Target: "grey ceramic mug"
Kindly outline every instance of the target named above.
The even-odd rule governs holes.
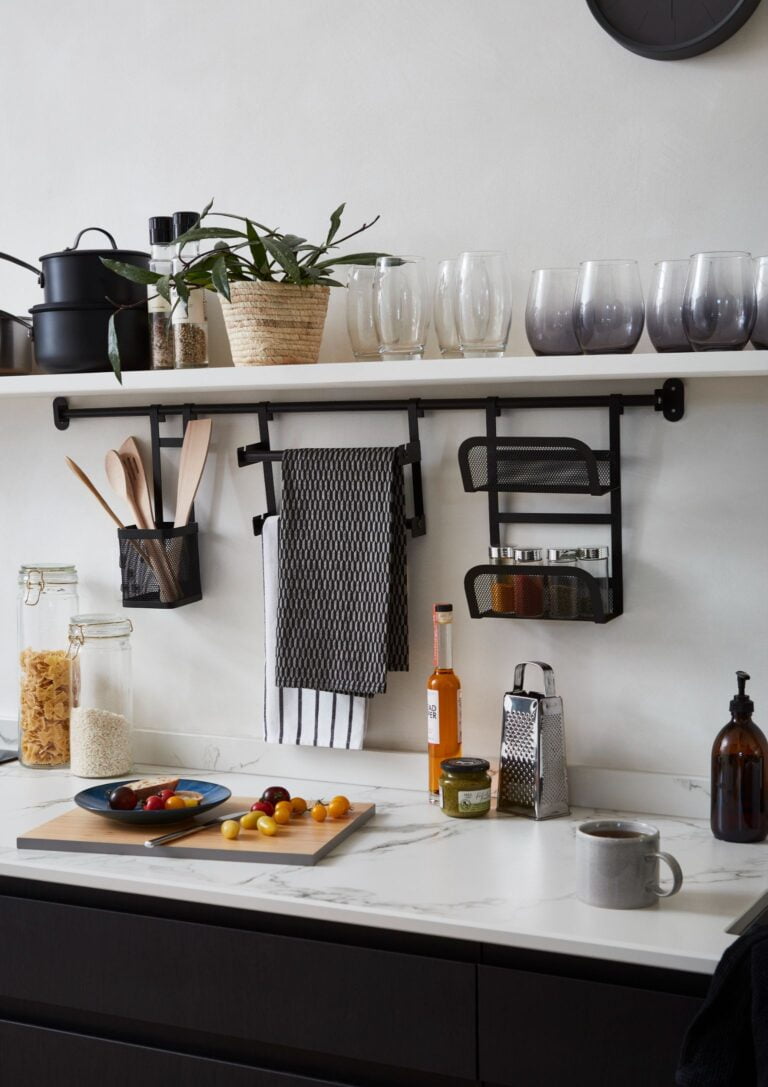
[[[620,909],[642,908],[656,904],[659,898],[670,897],[679,891],[683,882],[683,875],[677,860],[669,854],[659,851],[660,835],[657,828],[647,823],[631,820],[602,819],[589,821],[580,825],[576,833],[577,895],[582,901],[598,907]],[[663,860],[670,868],[673,880],[672,888],[664,891],[659,884],[659,860]]]

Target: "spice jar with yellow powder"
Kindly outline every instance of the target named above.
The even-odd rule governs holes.
[[[19,732],[19,760],[25,766],[33,768],[59,768],[69,764],[70,685],[70,662],[67,654],[69,618],[78,610],[78,580],[75,566],[56,563],[39,563],[21,566],[18,579],[18,622],[20,679]]]

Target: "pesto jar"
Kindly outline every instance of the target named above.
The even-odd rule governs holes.
[[[471,818],[485,815],[490,810],[491,790],[491,779],[489,773],[489,762],[483,759],[464,757],[444,760],[441,764],[441,775],[439,783],[440,808],[447,815],[460,818]]]

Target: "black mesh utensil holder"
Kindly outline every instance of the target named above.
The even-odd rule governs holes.
[[[607,622],[615,617],[612,611],[612,591],[609,579],[597,579],[585,571],[573,566],[517,565],[476,565],[465,574],[464,585],[471,618],[504,618]]]
[[[586,444],[571,438],[521,438],[499,437],[494,440],[496,455],[496,492],[576,493],[602,495],[611,491],[610,464],[610,452],[606,450],[593,451]],[[488,458],[489,438],[482,436],[467,438],[459,447],[459,463],[464,489],[468,492],[488,491]]]
[[[176,529],[171,523],[163,523],[160,529],[144,530],[131,526],[118,530],[123,607],[176,608],[202,599],[200,577],[197,523],[192,523]]]

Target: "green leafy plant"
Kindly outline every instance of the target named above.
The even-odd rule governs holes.
[[[378,221],[379,216],[346,235],[338,238],[345,204],[341,204],[330,216],[330,225],[324,241],[318,244],[309,243],[306,238],[267,227],[248,217],[212,211],[213,201],[209,201],[193,227],[176,240],[180,247],[192,242],[211,242],[211,248],[188,258],[180,257],[181,269],[166,275],[107,258],[101,258],[106,267],[131,281],[153,287],[158,294],[175,306],[180,302],[186,304],[192,291],[202,289],[213,291],[230,301],[230,283],[241,281],[256,281],[293,284],[299,286],[343,286],[333,276],[336,267],[344,265],[372,265],[382,253],[373,252],[328,256],[341,245],[372,227]],[[118,380],[122,382],[115,318],[123,307],[118,307],[110,317],[108,341],[109,359]],[[212,216],[238,222],[240,227],[204,225]]]

